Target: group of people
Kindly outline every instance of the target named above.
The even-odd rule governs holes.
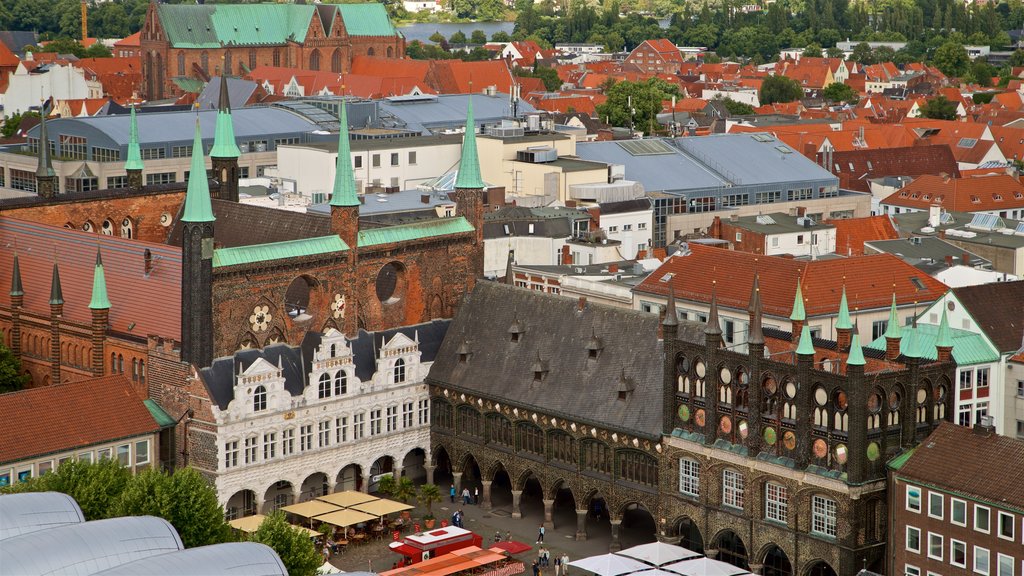
[[[542,576],[542,568],[546,568],[552,565],[550,551],[543,546],[538,549],[538,556],[532,565],[533,576]],[[569,572],[569,559],[568,554],[563,553],[560,557],[556,555],[553,563],[554,569],[554,576],[568,576]]]
[[[461,497],[464,505],[479,505],[479,487],[474,488],[473,492],[471,493],[468,487],[462,490]],[[456,499],[456,489],[453,483],[450,488],[449,493],[451,503],[455,503]]]

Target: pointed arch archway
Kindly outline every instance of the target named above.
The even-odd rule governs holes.
[[[715,559],[724,562],[728,563],[745,570],[749,569],[749,561],[746,547],[741,537],[731,530],[727,529],[719,533],[715,538],[711,547],[716,550]]]
[[[552,485],[548,492],[549,498],[552,502],[551,518],[554,529],[558,529],[566,526],[575,527],[577,523],[576,513],[577,505],[575,496],[569,484],[564,479],[560,479]]]
[[[402,473],[402,477],[407,477],[415,484],[419,485],[425,483],[427,479],[425,466],[426,460],[426,453],[424,449],[418,447],[409,451],[403,458],[401,467]]]
[[[805,572],[804,576],[838,576],[837,572],[826,562],[823,560],[818,560],[810,563],[810,564]]]
[[[678,545],[700,554],[704,554],[704,541],[699,527],[695,521],[689,517],[683,517],[676,521],[675,526],[676,534],[678,538]]]
[[[453,480],[451,458],[446,448],[442,446],[438,446],[433,450],[432,464],[434,467],[432,478],[433,483],[440,487],[445,487],[450,486]],[[428,478],[428,482],[432,479]]]
[[[619,529],[619,544],[624,548],[656,541],[657,526],[653,514],[642,503],[633,502],[627,504],[620,509],[619,515],[621,523]]]
[[[788,555],[775,543],[768,545],[761,556],[761,561],[763,568],[761,572],[762,576],[794,576],[793,568]]]

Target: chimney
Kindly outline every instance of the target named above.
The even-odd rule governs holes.
[[[996,431],[993,418],[992,416],[987,415],[982,417],[978,423],[973,428],[973,432],[977,435],[987,437],[994,435]]]
[[[940,225],[941,211],[941,207],[936,205],[929,206],[928,226],[936,228]]]
[[[739,215],[735,213],[733,213],[729,215],[729,218],[730,222],[737,222],[739,217]]]
[[[898,336],[894,337],[886,336],[885,338],[886,342],[885,359],[891,361],[895,361],[900,355],[901,338]]]
[[[951,255],[946,255],[945,258],[945,262],[947,267],[952,267],[954,263],[954,257]]]
[[[572,265],[573,261],[572,256],[570,250],[570,246],[566,245],[563,245],[562,250],[562,258],[561,264],[566,265]]]
[[[797,207],[797,216],[800,217],[804,217],[806,214],[806,207],[800,206],[801,207]]]
[[[430,202],[430,196],[426,194],[422,194],[420,200],[421,198],[421,203],[425,204],[429,204]]]
[[[970,257],[969,253],[965,252],[963,252],[961,256],[962,265],[969,266],[970,262]]]
[[[940,239],[945,239],[946,237],[946,231],[944,230],[940,230],[938,235]]]
[[[609,264],[608,269],[609,273],[614,274],[618,272],[619,268],[617,264]]]
[[[585,296],[580,296],[578,299],[577,310],[578,312],[582,312],[585,308],[587,303],[587,300]]]

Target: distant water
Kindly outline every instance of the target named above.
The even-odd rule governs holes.
[[[487,35],[488,39],[496,32],[503,31],[511,35],[514,28],[514,22],[470,22],[468,23],[415,23],[399,26],[399,29],[408,41],[418,40],[424,43],[429,43],[428,38],[437,32],[448,38],[461,29],[468,39],[474,30],[481,30]]]

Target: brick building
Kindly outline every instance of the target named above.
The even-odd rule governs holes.
[[[678,74],[684,61],[681,51],[669,40],[663,38],[646,40],[636,47],[625,59],[624,64],[631,64],[642,72],[653,74]]]
[[[149,6],[141,33],[139,49],[143,60],[143,97],[153,100],[181,96],[184,86],[222,73],[241,76],[259,66],[281,66],[307,70],[346,73],[350,71],[353,57],[357,55],[404,57],[405,40],[392,25],[382,4],[373,3],[353,4],[169,4],[153,2]]]
[[[918,576],[930,574],[976,574],[998,576],[1017,575],[1024,565],[1024,494],[1019,480],[1024,474],[1024,440],[997,436],[993,427],[978,425],[971,429],[943,422],[920,446],[889,462],[889,510],[892,528],[889,534],[889,562],[885,573]]]

